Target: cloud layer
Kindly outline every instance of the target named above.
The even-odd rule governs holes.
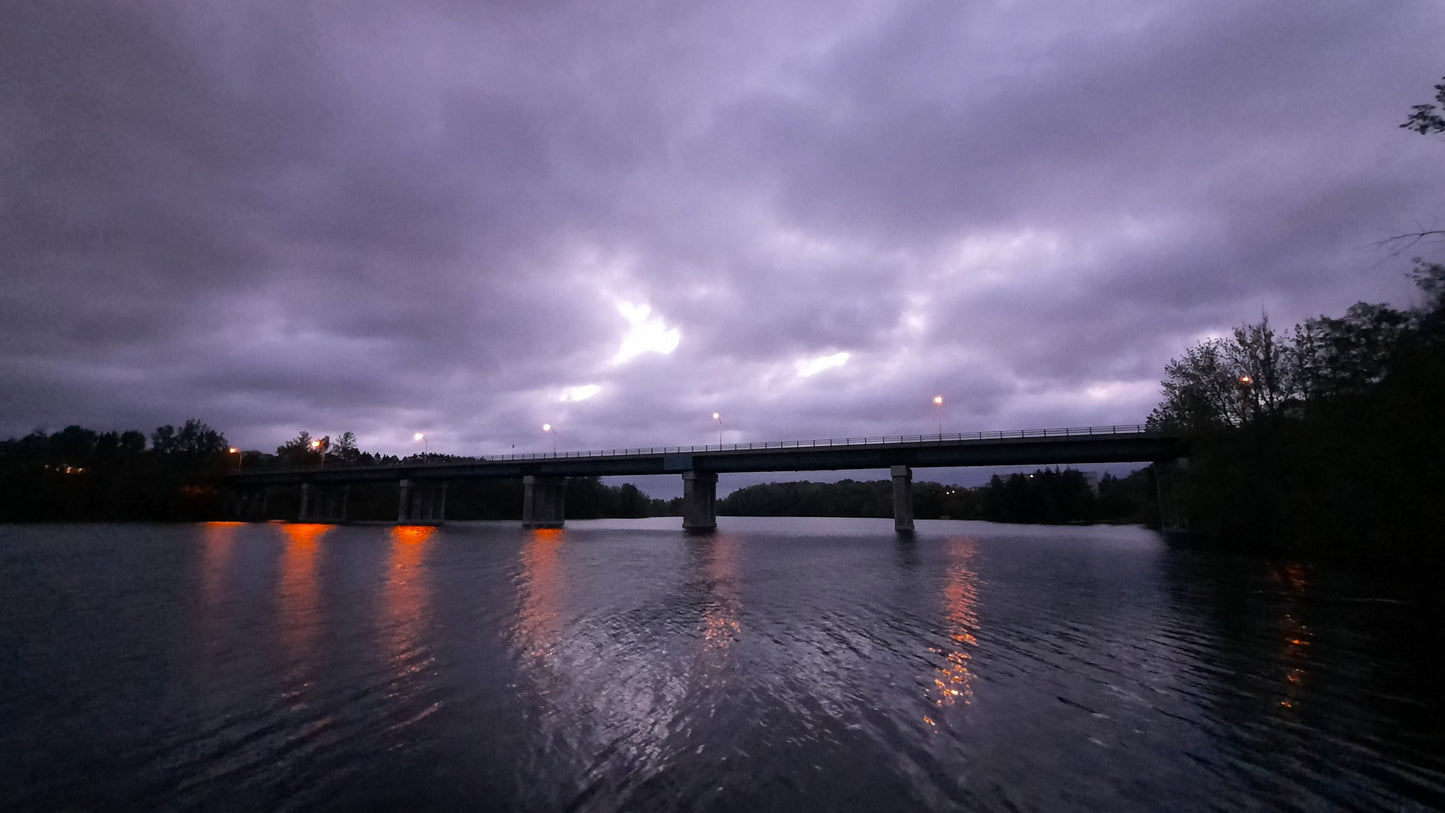
[[[653,4],[9,3],[0,15],[0,437],[44,427],[143,428],[199,416],[247,448],[271,449],[299,432],[358,434],[361,447],[407,454],[423,431],[432,450],[474,455],[551,449],[544,421],[568,450],[717,441],[748,441],[937,431],[933,395],[944,395],[944,431],[1141,422],[1156,401],[1163,364],[1198,339],[1265,312],[1281,326],[1364,299],[1409,304],[1408,261],[1376,245],[1391,234],[1440,227],[1443,144],[1396,128],[1444,72],[1445,17],[1435,2],[1280,4],[830,2]]]

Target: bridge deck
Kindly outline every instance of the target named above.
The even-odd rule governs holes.
[[[539,476],[639,476],[694,471],[715,473],[883,469],[902,464],[914,468],[1033,465],[1068,465],[1080,463],[1145,462],[1177,458],[1185,453],[1181,437],[1148,431],[1141,425],[967,433],[626,449],[609,451],[511,455],[469,462],[413,463],[373,467],[237,472],[226,475],[231,484],[260,486],[310,482],[342,484],[401,480],[445,480]]]

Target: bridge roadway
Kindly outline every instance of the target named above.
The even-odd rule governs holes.
[[[302,493],[300,520],[314,519],[312,490],[344,488],[353,484],[395,482],[399,484],[398,522],[443,520],[446,482],[482,478],[524,479],[523,523],[530,527],[561,527],[564,517],[564,485],[567,477],[679,474],[684,477],[684,528],[698,532],[714,529],[717,474],[751,472],[888,469],[893,477],[895,525],[900,532],[912,531],[911,469],[915,468],[999,466],[1168,461],[1185,455],[1182,438],[1149,431],[1142,425],[1130,425],[737,444],[640,448],[609,451],[510,455],[466,462],[412,463],[375,467],[237,472],[226,475],[241,517],[254,512],[258,495],[273,487],[300,486]],[[340,519],[345,519],[345,500],[343,496]]]

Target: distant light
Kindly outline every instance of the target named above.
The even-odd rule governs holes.
[[[933,398],[933,404],[941,406],[944,402],[944,398],[940,395]]]
[[[542,427],[542,431],[547,432],[552,430],[552,426],[548,423],[544,423]]]
[[[414,434],[414,441],[420,441],[424,439],[424,433],[418,432]]]
[[[227,453],[234,454],[238,453],[238,449],[235,447],[230,447]]]
[[[1252,376],[1244,375],[1239,377],[1239,382],[1244,385],[1248,385],[1252,384]]]
[[[312,448],[318,448],[322,445],[320,440],[313,440],[311,443]]]
[[[712,416],[715,420],[720,420],[720,414],[716,412],[714,412]]]

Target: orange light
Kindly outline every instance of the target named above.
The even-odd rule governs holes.
[[[393,526],[391,533],[394,542],[409,544],[423,544],[436,532],[435,526]]]
[[[284,532],[293,544],[305,546],[313,545],[329,532],[334,526],[325,524],[313,523],[289,523],[282,526]]]

